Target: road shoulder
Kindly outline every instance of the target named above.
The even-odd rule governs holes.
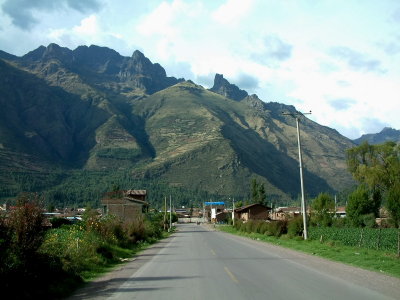
[[[89,299],[107,299],[138,270],[144,265],[153,259],[159,252],[162,249],[170,242],[174,235],[172,235],[152,245],[148,248],[137,254],[127,262],[117,266],[114,270],[110,271],[88,283],[83,287],[74,292],[71,296],[67,298],[68,300]]]

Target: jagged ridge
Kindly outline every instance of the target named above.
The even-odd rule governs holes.
[[[1,150],[40,157],[48,164],[113,172],[117,169],[130,169],[137,178],[160,178],[173,185],[225,194],[247,195],[250,178],[256,177],[267,185],[269,193],[281,198],[296,197],[299,188],[298,175],[296,128],[294,118],[281,115],[282,111],[296,112],[295,107],[273,102],[267,103],[229,83],[222,75],[216,74],[214,88],[207,90],[191,82],[167,76],[164,69],[158,64],[154,64],[139,51],[135,51],[131,57],[123,57],[111,49],[95,46],[80,46],[75,51],[52,44],[47,47],[41,47],[21,57],[1,52],[0,57],[7,61],[0,64],[0,70],[3,74],[0,89],[5,110],[0,132],[4,133],[0,138]],[[346,170],[344,150],[354,145],[350,141],[335,131],[304,118],[301,123],[304,153],[305,179],[308,192],[312,194],[333,189],[338,190],[352,182]]]

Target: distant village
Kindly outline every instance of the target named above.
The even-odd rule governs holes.
[[[205,202],[203,208],[196,208],[190,209],[183,207],[174,210],[178,217],[178,222],[184,223],[201,221],[202,222],[222,224],[227,223],[230,218],[231,220],[233,215],[232,213],[234,210],[234,218],[241,221],[246,222],[249,220],[263,220],[268,221],[287,220],[301,215],[301,207],[281,207],[273,208],[257,203],[247,205],[233,209],[234,208],[226,206],[224,202]],[[346,217],[345,207],[337,207],[335,214],[339,217]]]
[[[245,222],[249,220],[262,220],[269,221],[286,220],[301,215],[301,207],[282,207],[272,208],[262,204],[256,203],[233,208],[231,203],[221,202],[204,202],[202,207],[176,207],[172,206],[172,213],[176,214],[179,223],[212,223],[221,224],[228,223],[233,217],[237,220]],[[147,190],[122,190],[120,191],[106,193],[101,201],[101,208],[96,209],[99,216],[111,214],[117,216],[123,221],[130,221],[149,211],[149,204],[146,200]],[[55,208],[51,211],[42,211],[48,220],[55,218],[61,218],[73,223],[81,220],[85,212],[86,208]],[[334,214],[338,217],[346,217],[346,212],[345,207],[340,206],[335,209]],[[0,212],[5,213],[12,211],[16,207],[5,204],[0,207]],[[170,209],[167,204],[165,212],[170,214]],[[52,225],[49,221],[48,226]]]

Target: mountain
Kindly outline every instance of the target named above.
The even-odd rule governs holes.
[[[354,143],[359,144],[360,144],[366,141],[370,144],[380,144],[389,141],[400,142],[400,130],[397,130],[389,127],[385,127],[381,132],[373,134],[367,134],[363,135],[359,138],[354,140]]]
[[[140,52],[136,50],[131,57],[124,57],[108,47],[82,46],[72,50],[51,43],[48,47],[42,46],[21,57],[0,52],[0,103],[3,108],[0,114],[0,182],[3,187],[0,196],[10,196],[22,189],[53,191],[48,196],[59,199],[76,184],[86,183],[103,190],[114,184],[131,185],[135,182],[159,182],[178,189],[227,196],[248,197],[250,179],[255,178],[265,184],[269,197],[280,201],[296,198],[299,193],[299,176],[296,119],[281,112],[298,113],[295,107],[273,102],[266,103],[229,82],[220,74],[215,75],[214,86],[208,90],[192,82],[167,76],[165,70],[158,63],[153,63]],[[306,192],[312,197],[323,191],[339,191],[353,183],[345,162],[345,150],[355,145],[336,131],[301,116],[300,120]],[[82,202],[82,195],[68,197]]]
[[[224,78],[222,74],[216,74],[215,76],[214,83],[213,87],[209,90],[231,99],[239,101],[243,99],[249,95],[246,91],[239,89],[236,85],[232,84],[231,84]]]

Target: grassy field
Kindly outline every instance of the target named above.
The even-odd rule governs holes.
[[[340,262],[365,269],[382,273],[400,278],[400,259],[393,252],[379,251],[372,249],[368,249],[360,247],[356,247],[346,246],[336,241],[325,241],[321,243],[316,240],[309,240],[305,241],[300,238],[291,239],[285,236],[278,238],[256,233],[249,233],[241,232],[230,226],[219,225],[216,229],[229,233],[247,237],[280,246],[319,256],[334,261]]]

